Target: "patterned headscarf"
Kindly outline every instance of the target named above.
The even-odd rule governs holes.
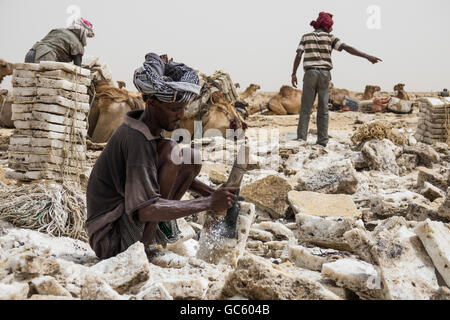
[[[312,26],[316,29],[322,28],[323,29],[328,32],[330,32],[332,27],[334,23],[332,18],[333,16],[332,14],[324,12],[320,12],[318,19],[315,21],[313,21],[309,24]]]
[[[67,28],[74,31],[79,34],[80,40],[82,42],[83,46],[86,46],[87,42],[86,38],[88,37],[91,38],[95,36],[93,29],[93,25],[87,20],[80,17],[72,22],[72,24]]]
[[[184,64],[171,61],[166,62],[158,55],[154,53],[148,53],[145,57],[145,61],[142,66],[135,71],[133,82],[138,91],[144,94],[153,96],[158,100],[165,103],[184,102],[188,102],[200,93],[200,81],[196,71],[190,68]]]

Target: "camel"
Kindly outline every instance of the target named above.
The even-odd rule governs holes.
[[[250,84],[246,89],[244,92],[239,95],[240,96],[240,100],[244,100],[252,96],[255,92],[261,88],[259,85],[255,84]]]
[[[366,85],[364,93],[362,97],[362,100],[369,100],[373,99],[375,92],[378,92],[382,89],[378,86],[368,85]]]
[[[217,129],[216,133],[220,133],[223,137],[226,137],[226,129],[241,129],[245,130],[247,127],[240,114],[232,104],[226,101],[223,92],[219,91],[215,91],[209,95],[207,94],[203,96],[208,98],[206,104],[204,101],[201,107],[197,108],[196,111],[192,112],[192,107],[188,106],[184,117],[180,122],[180,127],[187,130],[192,138],[194,134],[194,122],[201,120],[202,124],[202,130],[204,135],[209,129]],[[211,130],[208,133],[209,136],[219,134],[211,134],[215,132]],[[170,137],[172,133],[168,133],[165,137]]]
[[[14,122],[11,120],[12,116],[12,105],[13,103],[12,98],[8,98],[7,95],[8,90],[0,90],[0,127],[9,128],[14,128]]]
[[[88,121],[89,123],[88,136],[91,137],[92,142],[99,143],[107,142],[116,129],[120,126],[126,113],[133,110],[143,109],[145,105],[141,95],[132,93],[126,90],[112,86],[110,81],[104,80],[95,82],[95,88],[96,94],[90,110]]]
[[[269,100],[268,105],[269,110],[273,112],[278,115],[294,114],[298,114],[301,106],[302,91],[293,88],[285,85],[281,87],[279,93],[274,96]]]
[[[329,96],[329,100],[334,107],[340,107],[342,106],[346,96],[347,96],[354,99],[359,100],[355,95],[348,90],[346,89],[342,89],[334,88],[332,84],[329,86],[331,86]]]
[[[0,59],[0,83],[1,83],[4,77],[12,74],[13,72],[14,65],[11,63],[9,63],[2,59]]]
[[[404,89],[405,84],[400,83],[394,86],[394,91],[397,91],[397,93],[396,97],[402,100],[406,100],[408,101],[410,100],[408,95],[406,91]]]

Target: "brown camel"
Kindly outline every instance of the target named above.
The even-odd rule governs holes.
[[[1,83],[4,77],[12,74],[13,72],[14,65],[11,63],[9,63],[2,59],[0,59],[0,83]]]
[[[298,114],[301,106],[302,91],[293,88],[285,85],[281,87],[279,93],[274,96],[269,100],[268,105],[269,110],[273,112],[278,115],[294,114]]]
[[[226,137],[226,129],[246,129],[246,125],[241,116],[234,106],[230,103],[226,101],[225,97],[221,91],[216,91],[212,93],[208,103],[198,110],[197,114],[193,115],[189,114],[189,117],[183,118],[180,122],[180,127],[189,131],[191,137],[193,137],[194,131],[194,121],[198,120],[199,113],[204,115],[201,118],[203,135],[210,129],[218,129],[217,133],[221,132],[222,137]],[[214,131],[209,131],[210,135]]]
[[[255,84],[250,84],[245,90],[244,92],[240,94],[240,100],[244,100],[252,96],[255,92],[261,88],[259,85]]]
[[[12,98],[7,98],[7,90],[0,90],[0,127],[9,128],[14,128],[14,122],[11,120],[12,116],[12,105],[13,103]]]
[[[332,104],[332,105],[336,107],[340,107],[342,106],[345,99],[345,96],[358,100],[356,96],[348,90],[346,89],[340,89],[332,87],[330,90],[329,96],[329,100]]]
[[[402,100],[406,100],[408,101],[410,100],[408,95],[406,91],[404,89],[405,84],[400,83],[394,86],[394,91],[397,91],[397,93],[396,97]]]
[[[378,86],[368,85],[366,85],[364,93],[362,97],[362,100],[369,100],[373,99],[375,92],[378,92],[382,89]]]
[[[116,129],[120,126],[123,121],[125,114],[130,111],[144,108],[144,102],[141,95],[132,93],[124,89],[117,88],[112,86],[106,81],[98,81],[95,85],[95,90],[96,92],[95,99],[91,107],[89,117],[89,125],[88,134],[91,138],[92,142],[99,143],[107,142]]]

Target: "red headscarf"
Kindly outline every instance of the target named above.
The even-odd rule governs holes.
[[[332,18],[333,16],[332,14],[324,12],[320,12],[318,19],[315,21],[313,21],[309,24],[316,29],[317,29],[321,28],[328,32],[330,32],[332,27],[334,23]]]

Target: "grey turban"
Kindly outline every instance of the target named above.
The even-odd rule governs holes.
[[[159,101],[168,103],[179,102],[188,102],[200,93],[201,88],[199,78],[196,71],[181,63],[171,62],[164,62],[159,55],[152,53],[148,53],[145,57],[145,61],[142,66],[135,71],[133,82],[138,91],[144,94],[156,97]]]

